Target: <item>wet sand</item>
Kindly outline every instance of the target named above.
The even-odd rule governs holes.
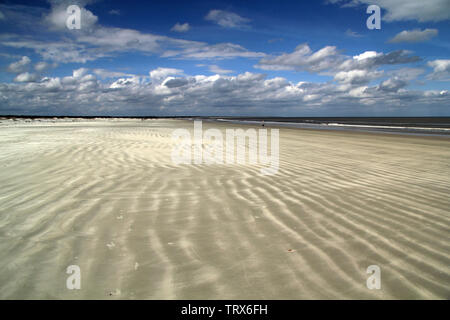
[[[280,128],[280,168],[275,176],[261,176],[257,165],[175,165],[170,158],[173,145],[171,134],[175,128],[193,128],[191,120],[113,121],[48,122],[2,121],[0,127],[0,299],[39,299],[450,299],[450,138],[291,129]],[[366,267],[377,264],[381,269],[381,290],[369,290],[366,286]],[[77,264],[81,270],[81,290],[66,289],[66,267]],[[204,123],[204,128],[237,128],[236,124]]]

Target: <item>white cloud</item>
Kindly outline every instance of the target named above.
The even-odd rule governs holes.
[[[29,57],[25,56],[24,56],[18,61],[14,62],[10,64],[7,68],[8,71],[14,73],[18,73],[22,72],[27,68],[31,61]]]
[[[56,67],[57,65],[56,63],[52,63],[52,64],[45,62],[42,61],[37,63],[34,66],[35,71],[39,72],[38,73],[48,70],[48,69]]]
[[[364,84],[370,82],[370,81],[380,77],[384,74],[382,71],[355,70],[350,70],[352,71],[343,71],[339,72],[334,76],[334,80],[335,80],[341,83],[348,84]]]
[[[79,35],[76,39],[72,40],[67,38],[58,42],[54,41],[53,42],[34,40],[23,40],[18,37],[4,41],[0,41],[3,45],[15,48],[24,48],[31,49],[42,56],[43,59],[61,63],[76,62],[83,63],[106,57],[112,57],[122,53],[131,52],[138,52],[154,54],[158,54],[162,57],[171,58],[198,59],[226,59],[239,57],[248,58],[256,58],[265,56],[260,52],[253,52],[248,50],[242,46],[230,43],[223,43],[210,45],[206,43],[186,40],[182,40],[150,34],[144,34],[139,31],[128,29],[104,28],[100,28],[90,33]]]
[[[414,108],[421,105],[430,106],[447,106],[450,98],[446,90],[421,92],[407,89],[409,81],[416,79],[425,70],[418,68],[408,68],[380,71],[381,66],[411,63],[421,60],[407,51],[400,50],[387,53],[368,51],[349,57],[332,45],[314,51],[306,44],[299,45],[293,52],[269,56],[261,52],[252,52],[239,45],[231,43],[212,44],[169,37],[128,29],[104,27],[93,21],[90,32],[77,32],[73,33],[50,31],[46,40],[28,36],[8,35],[1,37],[0,44],[19,49],[32,49],[46,61],[34,65],[35,74],[27,72],[31,62],[28,57],[24,57],[8,66],[8,71],[18,74],[14,83],[0,83],[0,110],[47,110],[51,108],[62,108],[60,112],[95,113],[119,110],[123,114],[134,112],[147,114],[162,108],[172,114],[179,112],[186,114],[207,113],[247,112],[252,109],[271,114],[275,111],[304,110],[312,107],[320,110],[336,108],[360,108],[369,105],[381,108],[400,105]],[[42,72],[50,67],[54,61],[83,63],[106,57],[112,57],[127,52],[137,52],[175,59],[192,59],[261,58],[256,67],[269,70],[292,70],[313,72],[334,77],[333,81],[322,83],[311,83],[305,82],[293,83],[282,77],[268,79],[264,74],[247,72],[233,76],[227,74],[234,71],[223,69],[214,63],[221,64],[216,61],[203,65],[216,74],[209,76],[202,75],[188,76],[180,69],[160,67],[143,76],[101,69],[81,68],[73,71],[72,75],[64,77],[50,77],[39,80]],[[434,69],[427,78],[439,80],[449,80],[449,60],[440,59],[428,62],[428,66]],[[388,79],[378,84],[370,83],[382,76]],[[42,17],[41,11],[36,11],[33,20]],[[231,28],[229,20],[225,19],[221,23]],[[11,21],[13,16],[2,8]]]
[[[407,86],[407,82],[404,80],[397,77],[393,77],[395,78],[391,78],[384,81],[377,87],[378,90],[392,92],[397,92],[398,90],[403,88]]]
[[[205,17],[206,20],[211,21],[223,27],[230,28],[237,28],[247,26],[247,25],[250,21],[249,19],[242,17],[235,13],[227,11],[221,10],[210,10],[208,14]]]
[[[387,71],[386,70],[386,74],[392,77],[405,80],[408,81],[414,80],[425,72],[425,69],[421,68],[417,68],[405,67],[406,68],[401,68],[393,70]]]
[[[386,21],[393,21],[416,20],[420,22],[435,21],[442,21],[450,19],[450,1],[446,0],[332,0],[327,2],[336,3],[341,3],[345,6],[354,6],[358,4],[363,4],[370,5],[374,4],[379,6],[388,12],[382,17]]]
[[[102,49],[103,52],[124,52],[134,50],[138,50],[144,52],[156,53],[161,47],[160,43],[166,41],[171,41],[171,39],[167,37],[150,34],[145,34],[133,29],[113,28],[107,28],[101,27],[92,32],[80,35],[77,39],[79,43],[97,47]],[[176,39],[172,41],[176,44]]]
[[[364,0],[365,3],[370,4],[377,4],[381,7],[386,9],[387,13],[383,18],[388,21],[417,20],[421,22],[434,21],[441,21],[450,19],[450,2],[447,0],[432,0],[422,1],[400,0]]]
[[[266,70],[292,70],[314,72],[319,72],[330,69],[343,61],[343,57],[338,52],[334,46],[327,46],[315,52],[313,52],[307,44],[301,44],[295,48],[295,50],[291,53],[285,53],[275,57],[267,57],[260,60],[257,67]]]
[[[170,88],[175,88],[184,86],[188,84],[189,82],[186,78],[182,78],[168,77],[162,83],[162,85],[167,87]]]
[[[337,67],[338,70],[343,70],[347,71],[357,69],[372,69],[377,68],[384,65],[393,65],[411,63],[415,62],[420,61],[420,58],[416,56],[411,56],[409,51],[403,50],[399,50],[386,53],[378,53],[374,51],[367,51],[359,55],[353,56],[353,58],[346,58],[342,64]]]
[[[317,51],[313,52],[307,44],[301,44],[291,53],[284,53],[277,56],[271,56],[262,58],[255,67],[266,70],[284,70],[307,71],[313,73],[334,74],[340,71],[358,70],[376,68],[382,65],[409,63],[418,61],[421,59],[415,56],[410,56],[408,51],[402,50],[394,51],[386,54],[373,51],[367,51],[361,54],[350,57],[342,54],[333,46],[327,46]]]
[[[120,12],[120,10],[113,9],[108,12],[110,15],[118,15],[122,14]]]
[[[273,114],[274,110],[278,112],[299,112],[313,109],[319,112],[331,111],[337,108],[345,108],[354,112],[363,111],[366,105],[386,111],[386,107],[404,106],[412,109],[424,106],[428,108],[440,108],[445,105],[449,105],[450,97],[445,90],[424,92],[407,90],[407,81],[394,74],[388,79],[377,85],[369,86],[357,81],[314,83],[305,82],[293,83],[282,77],[268,79],[264,74],[246,72],[235,76],[218,75],[208,76],[203,75],[187,76],[173,74],[154,81],[145,76],[132,75],[118,79],[113,82],[99,82],[93,74],[85,70],[76,69],[72,76],[44,78],[38,82],[30,75],[22,75],[20,81],[36,81],[32,82],[0,83],[0,110],[15,110],[19,112],[46,112],[56,107],[61,113],[76,114],[107,114],[112,111],[124,114],[158,114],[162,109],[168,110],[169,114],[238,114],[256,110],[260,113]],[[158,68],[159,72],[165,68]]]
[[[93,69],[93,72],[102,79],[113,78],[115,78],[127,76],[127,74],[122,72],[118,72],[102,69]]]
[[[45,60],[63,63],[73,62],[84,63],[88,61],[92,61],[107,56],[107,52],[103,52],[98,48],[92,47],[88,48],[82,44],[78,44],[70,39],[66,39],[59,42],[53,41],[23,40],[18,36],[8,41],[1,42],[3,45],[19,49],[31,49],[42,56]]]
[[[5,20],[5,16],[0,10],[0,20]]]
[[[63,89],[63,85],[61,82],[60,78],[56,77],[57,78],[46,78],[48,77],[41,79],[40,83],[34,83],[30,86],[26,87],[32,92],[40,92],[44,94],[46,94],[51,93],[49,98],[51,99],[51,98],[55,92],[59,92]],[[78,91],[78,87],[67,87],[67,91],[68,89],[70,91],[74,89]]]
[[[19,49],[30,49],[41,55],[44,60],[61,63],[75,62],[84,63],[107,57],[112,57],[129,52],[138,52],[146,54],[154,54],[168,58],[201,59],[226,59],[239,57],[250,58],[257,58],[265,55],[260,52],[252,52],[239,45],[231,43],[223,43],[211,44],[203,42],[180,39],[148,33],[144,33],[136,30],[130,29],[107,27],[98,24],[96,18],[84,24],[82,15],[82,28],[73,32],[64,27],[65,15],[60,2],[54,2],[50,13],[40,10],[31,10],[35,7],[23,6],[8,7],[8,15],[17,20],[23,21],[28,25],[30,30],[36,29],[36,25],[45,30],[45,26],[50,26],[50,30],[47,30],[49,40],[41,40],[43,38],[11,34],[0,39],[2,45]],[[44,16],[45,25],[41,24],[42,16]]]
[[[184,71],[180,69],[172,68],[164,68],[160,67],[156,69],[149,72],[151,78],[157,80],[163,79],[171,75],[178,75],[183,74]]]
[[[231,70],[223,69],[216,65],[210,65],[208,68],[210,72],[218,74],[226,74],[233,73],[233,70]]]
[[[429,79],[436,80],[450,81],[450,59],[436,59],[438,60],[430,61],[426,64],[433,68],[433,72],[427,76]]]
[[[190,27],[189,23],[187,23],[181,24],[177,22],[171,29],[171,31],[180,32],[187,32],[190,28]]]
[[[362,87],[357,87],[349,91],[348,95],[351,97],[356,98],[361,98],[368,97],[368,93],[367,91],[368,87],[366,86],[360,86]]]
[[[132,76],[128,78],[121,78],[112,83],[109,87],[110,88],[114,89],[132,87],[138,87],[141,82],[140,77],[136,76]]]
[[[361,60],[365,59],[372,58],[382,55],[381,53],[377,53],[376,51],[366,51],[358,55],[354,56],[353,55],[353,59],[357,60]]]
[[[49,64],[45,62],[39,62],[37,63],[36,63],[34,67],[36,71],[40,72],[43,71],[49,67]]]
[[[426,29],[422,30],[418,29],[413,29],[415,30],[405,30],[399,33],[391,39],[388,41],[391,43],[412,42],[422,42],[430,40],[433,37],[437,36],[439,30],[435,29]]]
[[[80,69],[73,70],[73,78],[82,78],[86,73],[87,75],[88,70],[87,68],[78,68]]]
[[[450,1],[446,0],[327,0],[331,3],[339,3],[344,6],[354,6],[358,4],[373,5],[377,5],[386,10],[387,11],[383,18],[386,21],[395,21],[416,20],[420,22],[439,21],[444,21],[450,19]]]
[[[194,46],[187,46],[184,50],[174,51],[166,51],[161,57],[174,57],[188,59],[224,59],[241,57],[246,58],[258,58],[266,56],[261,52],[254,52],[250,51],[239,45],[230,43],[223,43],[212,45],[198,44]]]
[[[24,72],[26,73],[22,73],[16,76],[14,79],[15,82],[32,82],[36,81],[37,77],[35,74],[32,74],[28,72]]]
[[[76,4],[80,7],[81,21],[81,30],[86,31],[91,30],[96,24],[98,20],[98,17],[88,10],[83,7],[85,3],[82,1],[78,1],[66,0],[58,1],[52,0],[54,1],[50,1],[52,5],[50,13],[46,16],[45,16],[44,20],[52,29],[57,30],[65,30],[69,31],[66,25],[67,16],[67,8],[71,5]]]

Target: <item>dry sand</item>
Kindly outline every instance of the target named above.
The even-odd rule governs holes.
[[[179,127],[192,128],[192,122],[177,120],[56,122],[57,123],[0,122],[0,298],[5,299],[367,299],[450,299],[450,139],[442,138],[291,129],[280,129],[280,169],[276,176],[261,176],[256,165],[173,165],[170,155],[173,145],[170,132]],[[66,285],[66,267],[77,264],[81,269],[81,290],[67,290]],[[366,286],[366,267],[377,264],[381,269],[381,290],[369,290]],[[204,124],[204,127],[224,128],[225,124]]]

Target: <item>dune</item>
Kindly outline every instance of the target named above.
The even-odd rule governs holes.
[[[31,122],[2,120],[0,130],[0,299],[450,299],[450,138],[280,128],[279,170],[275,175],[260,175],[260,164],[174,164],[171,158],[174,142],[171,135],[177,127],[192,130],[193,122],[185,120],[80,120],[75,121]],[[67,269],[71,265],[80,266],[82,288],[70,291],[66,286]],[[381,288],[371,290],[366,287],[367,267],[377,264],[381,271]],[[204,122],[204,128],[239,128],[237,124]]]

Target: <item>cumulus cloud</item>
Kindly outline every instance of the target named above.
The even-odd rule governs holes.
[[[365,84],[369,82],[382,76],[384,72],[380,71],[358,70],[353,70],[349,71],[341,71],[337,73],[334,77],[334,80],[338,81],[338,82],[346,84]]]
[[[344,59],[338,52],[335,46],[327,46],[315,52],[313,52],[307,44],[299,44],[292,53],[285,53],[275,57],[267,57],[260,60],[257,67],[266,70],[291,70],[315,72],[320,72],[326,70],[331,69],[344,60]]]
[[[205,16],[205,20],[211,21],[223,27],[228,28],[234,28],[245,27],[250,21],[249,19],[242,17],[235,13],[223,10],[219,10],[215,9],[216,10],[210,10],[208,14]]]
[[[35,83],[27,85],[27,89],[31,92],[39,93],[44,95],[48,95],[48,100],[55,96],[54,92],[55,93],[59,93],[59,96],[61,96],[61,90],[63,90],[63,85],[59,77],[53,78],[44,77],[39,83]],[[80,87],[74,86],[67,86],[67,90],[70,91],[74,90],[79,91]],[[38,100],[41,101],[43,100]]]
[[[367,51],[359,55],[353,56],[353,58],[348,58],[341,64],[336,68],[339,70],[345,70],[347,71],[357,69],[370,69],[377,68],[384,65],[391,65],[404,64],[416,62],[420,61],[420,58],[417,56],[410,55],[410,52],[405,50],[399,50],[386,53],[378,53],[374,51]]]
[[[149,77],[133,75],[117,79],[112,82],[101,82],[87,70],[73,70],[71,77],[47,77],[40,80],[32,79],[31,75],[23,76],[22,82],[10,83],[0,83],[0,111],[9,110],[31,113],[35,112],[44,113],[55,109],[64,114],[106,114],[113,113],[145,115],[158,114],[163,110],[171,114],[239,114],[257,110],[261,113],[273,114],[274,110],[286,112],[305,112],[309,110],[331,110],[344,106],[355,112],[362,110],[369,105],[373,108],[380,108],[400,106],[411,108],[423,106],[438,108],[449,104],[450,96],[444,91],[417,91],[407,90],[407,81],[393,75],[378,85],[370,86],[362,84],[362,81],[346,81],[335,83],[330,82],[320,83],[301,82],[293,83],[282,77],[268,78],[263,74],[246,72],[234,76],[220,75],[206,76],[202,75],[186,76],[160,72],[158,81],[150,81]],[[357,79],[351,73],[346,75],[351,79]]]
[[[45,62],[39,62],[37,63],[36,63],[34,67],[36,71],[40,71],[38,72],[44,71],[44,70],[49,68],[49,64]]]
[[[366,59],[370,58],[374,58],[378,56],[382,55],[382,53],[378,53],[375,51],[366,51],[358,55],[353,56],[353,59],[360,61]]]
[[[130,87],[134,87],[139,86],[142,82],[141,83],[141,78],[138,76],[131,76],[127,78],[121,78],[113,82],[109,87],[109,88],[114,89],[125,88]]]
[[[20,60],[12,63],[7,67],[7,70],[12,73],[18,73],[22,72],[27,68],[31,61],[29,57],[25,56],[23,56]]]
[[[73,70],[73,77],[76,78],[80,78],[84,76],[88,71],[88,69],[86,68],[78,68],[80,69]]]
[[[419,29],[409,30],[405,30],[399,33],[391,39],[389,41],[390,43],[413,42],[422,42],[430,40],[433,37],[437,36],[439,30],[435,29],[427,29],[421,30]]]
[[[382,108],[400,106],[411,108],[423,106],[438,107],[449,105],[450,98],[446,90],[432,90],[420,91],[408,90],[408,84],[423,73],[424,69],[405,66],[401,69],[396,69],[392,66],[417,62],[421,59],[404,50],[385,53],[370,50],[350,57],[334,46],[327,46],[313,50],[306,44],[301,44],[291,52],[272,55],[252,51],[233,43],[209,43],[179,39],[130,29],[105,27],[93,21],[89,32],[68,33],[57,28],[58,23],[51,25],[51,13],[43,14],[42,8],[30,15],[30,25],[43,17],[52,30],[49,37],[32,37],[24,35],[4,35],[0,39],[2,45],[18,49],[30,49],[41,55],[44,61],[35,64],[33,74],[30,70],[31,59],[24,57],[8,66],[7,70],[15,74],[14,83],[0,83],[0,111],[11,110],[48,112],[52,110],[68,114],[105,114],[118,111],[122,114],[154,114],[166,109],[167,114],[249,113],[255,110],[259,113],[290,112],[302,112],[313,109],[321,112],[343,107],[358,110],[367,106]],[[104,69],[80,68],[65,77],[42,77],[42,73],[57,62],[85,62],[107,57],[113,57],[126,52],[136,52],[174,59],[212,59],[216,61],[203,65],[216,75],[209,76],[201,75],[187,76],[182,69],[160,67],[150,71],[148,75],[136,75]],[[264,74],[247,72],[229,76],[233,71],[219,68],[217,60],[237,57],[250,58],[260,58],[256,68],[268,70],[291,70],[312,72],[330,76],[330,81],[319,83],[302,82],[294,83],[282,77],[268,78]],[[428,61],[428,66],[432,68],[429,79],[449,80],[449,60]],[[246,25],[249,20],[241,17],[244,22],[216,14],[214,21],[225,28]],[[11,7],[7,13],[8,19],[13,19],[14,11]],[[386,70],[380,70],[385,64],[391,66]],[[57,7],[56,1],[51,12]]]
[[[301,44],[291,53],[284,53],[278,56],[266,57],[262,58],[255,67],[267,70],[286,70],[307,71],[313,73],[329,73],[333,74],[340,71],[362,70],[367,69],[376,68],[382,65],[390,65],[408,63],[419,61],[419,57],[409,55],[408,51],[402,50],[394,51],[386,54],[373,51],[368,51],[352,57],[345,56],[338,51],[336,47],[332,46],[327,46],[317,51],[313,52],[307,44]]]
[[[16,76],[14,79],[15,82],[32,82],[36,81],[37,77],[35,74],[32,74],[28,72],[24,72],[26,73],[22,73]]]
[[[175,88],[187,85],[188,84],[188,80],[185,78],[180,78],[168,77],[163,81],[162,85],[167,87],[170,88]]]
[[[435,80],[450,81],[450,59],[436,59],[438,60],[428,61],[427,65],[433,68],[433,72],[427,76],[430,79]]]
[[[348,6],[354,6],[359,4],[370,5],[377,5],[386,10],[386,14],[382,17],[386,21],[393,21],[416,20],[420,22],[437,21],[444,21],[450,19],[450,1],[446,0],[429,0],[423,1],[419,0],[415,1],[409,0],[328,0],[329,3],[338,3],[345,7]]]
[[[171,29],[171,31],[180,32],[187,32],[190,28],[190,27],[189,23],[187,23],[181,24],[177,22]]]
[[[153,70],[149,73],[151,78],[156,80],[163,79],[171,75],[178,75],[183,74],[184,71],[180,69],[172,68],[166,68],[158,67],[158,68]]]
[[[407,82],[404,80],[397,77],[393,78],[391,78],[384,81],[377,87],[378,90],[392,92],[397,92],[398,90],[407,86]]]
[[[66,21],[68,16],[67,12],[67,8],[71,5],[78,5],[80,9],[81,30],[87,31],[92,29],[96,24],[98,20],[98,17],[84,7],[89,1],[80,1],[64,0],[60,1],[56,0],[49,1],[51,4],[51,10],[49,14],[45,16],[44,20],[52,29],[57,30],[69,30],[66,26]]]

